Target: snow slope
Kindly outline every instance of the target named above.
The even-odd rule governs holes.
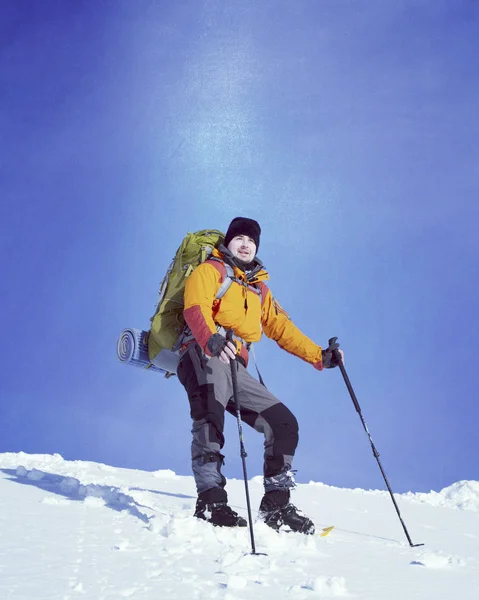
[[[317,483],[297,486],[293,500],[321,527],[336,524],[335,530],[326,538],[288,533],[276,533],[260,523],[255,524],[256,549],[268,556],[252,556],[248,528],[233,530],[215,528],[192,517],[196,494],[193,479],[168,471],[144,472],[79,461],[66,461],[60,456],[17,454],[0,454],[0,600],[120,600],[125,597],[140,600],[200,599],[249,600],[253,597],[268,600],[346,597],[368,600],[443,599],[468,600],[479,598],[479,481],[458,482],[439,493],[397,495],[400,510],[414,543],[425,542],[425,547],[410,548],[387,492],[341,489]],[[228,487],[231,504],[246,517],[243,481],[229,480]],[[261,476],[249,481],[253,507],[257,508],[262,494]]]

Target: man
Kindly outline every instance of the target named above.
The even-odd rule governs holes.
[[[264,435],[264,493],[260,506],[260,516],[271,528],[278,529],[283,525],[294,531],[313,534],[315,525],[290,502],[290,491],[295,485],[290,469],[298,441],[298,424],[292,412],[247,371],[249,345],[260,340],[263,332],[290,353],[310,363],[318,370],[338,366],[332,351],[324,351],[300,331],[272,295],[265,282],[269,278],[256,254],[259,248],[261,229],[255,220],[239,217],[232,221],[227,231],[224,243],[214,250],[210,258],[198,266],[186,281],[184,317],[194,339],[184,347],[178,370],[178,377],[188,394],[193,422],[192,465],[198,493],[195,516],[220,526],[246,526],[246,521],[229,507],[225,488],[226,480],[221,472],[224,456],[220,453],[225,441],[223,435],[225,410],[234,414],[234,404],[230,361],[235,361],[238,377],[239,398],[242,420]],[[226,264],[234,269],[234,280],[220,300],[215,297],[227,275]],[[235,343],[226,340],[225,333],[232,328]]]

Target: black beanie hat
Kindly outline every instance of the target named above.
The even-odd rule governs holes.
[[[259,247],[261,231],[260,225],[255,220],[243,217],[236,217],[230,224],[227,231],[224,244],[227,247],[230,242],[235,236],[242,235],[246,235],[253,239],[255,243],[257,252]]]

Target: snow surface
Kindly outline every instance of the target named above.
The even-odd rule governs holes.
[[[460,481],[437,493],[396,495],[401,514],[414,543],[426,543],[424,547],[410,548],[387,492],[343,489],[313,482],[298,485],[292,500],[321,527],[336,525],[334,531],[326,538],[289,533],[277,533],[258,522],[254,527],[257,551],[268,555],[251,555],[249,529],[219,529],[191,517],[196,499],[193,477],[178,476],[172,471],[145,472],[80,461],[67,461],[58,455],[0,454],[0,600],[119,600],[126,598],[157,600],[181,599],[261,600],[341,598],[372,600],[478,599],[479,593],[479,481]],[[230,503],[246,518],[244,483],[237,480],[228,480]],[[256,510],[262,495],[262,477],[254,477],[250,482],[251,503]]]

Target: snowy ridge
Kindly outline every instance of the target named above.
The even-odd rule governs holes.
[[[191,517],[196,498],[193,477],[179,476],[169,469],[150,472],[115,468],[97,463],[64,460],[61,456],[0,453],[0,598],[15,600],[72,600],[83,597],[95,600],[199,598],[234,600],[250,600],[253,595],[265,600],[347,597],[369,600],[446,598],[475,599],[479,585],[479,521],[477,513],[478,481],[460,481],[437,493],[397,495],[397,501],[414,543],[424,542],[426,546],[410,549],[387,492],[341,489],[314,482],[296,487],[293,501],[321,527],[334,524],[335,530],[328,538],[274,532],[258,521],[254,526],[256,548],[267,556],[252,556],[248,529],[219,529]],[[228,481],[230,503],[246,517],[243,481]],[[262,494],[262,477],[254,477],[249,481],[254,517]]]
[[[471,480],[463,480],[450,485],[438,492],[432,490],[428,493],[418,493],[408,492],[404,494],[397,494],[396,497],[401,497],[405,499],[438,507],[438,506],[464,510],[469,510],[479,512],[479,481]],[[365,490],[358,488],[347,489],[354,494],[364,494],[389,496],[389,492],[380,490]],[[316,482],[310,481],[309,486],[317,486],[334,489],[334,487],[320,482]]]
[[[443,489],[439,492],[432,491],[429,493],[418,493],[414,494],[409,492],[403,496],[410,498],[419,502],[430,504],[432,506],[440,506],[452,508],[479,512],[479,481],[468,481],[464,480],[455,483]]]

